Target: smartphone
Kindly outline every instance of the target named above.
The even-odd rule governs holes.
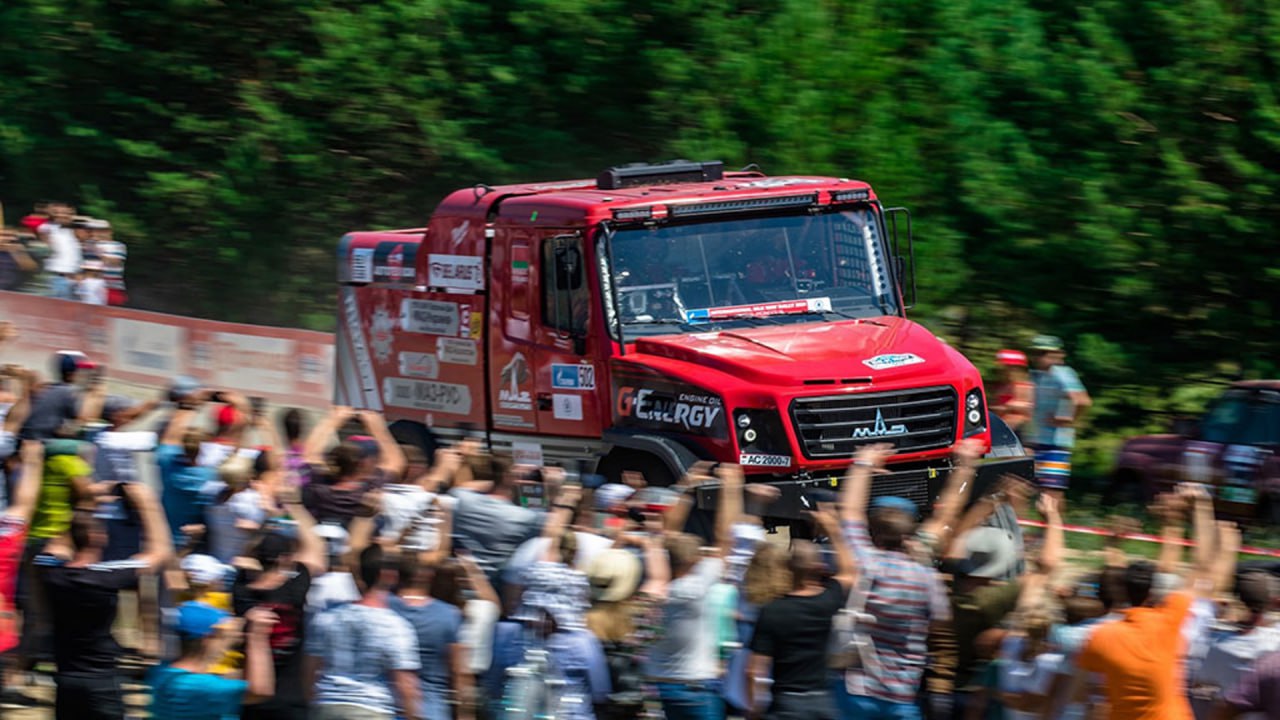
[[[225,394],[223,391],[216,391],[210,394],[210,401],[217,403],[226,403]]]
[[[251,396],[249,400],[251,407],[253,416],[258,417],[262,416],[266,402],[264,397],[260,396]]]

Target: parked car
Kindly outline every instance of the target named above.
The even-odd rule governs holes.
[[[1208,407],[1202,420],[1179,424],[1174,433],[1142,436],[1128,440],[1120,451],[1113,477],[1113,494],[1126,494],[1147,500],[1181,482],[1197,482],[1211,486],[1219,513],[1280,524],[1280,407],[1280,380],[1236,382]]]

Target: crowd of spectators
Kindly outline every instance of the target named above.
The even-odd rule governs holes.
[[[7,228],[0,220],[0,290],[18,290],[97,305],[124,305],[127,299],[124,276],[127,248],[125,244],[115,239],[111,224],[105,220],[77,214],[75,208],[65,202],[44,202],[36,204],[32,212],[23,217],[17,227]]]
[[[610,483],[557,468],[518,467],[469,438],[430,456],[396,442],[380,414],[336,406],[311,426],[294,410],[271,418],[255,400],[179,378],[164,397],[144,403],[108,394],[89,357],[60,352],[47,382],[34,370],[5,365],[1,402],[4,501],[0,524],[0,636],[6,704],[34,704],[31,671],[52,672],[58,719],[122,718],[124,681],[146,685],[153,718],[198,718],[524,718],[717,720],[726,717],[778,719],[1175,718],[1280,717],[1280,629],[1271,626],[1277,591],[1271,574],[1236,566],[1239,529],[1215,518],[1211,497],[1199,486],[1183,485],[1156,504],[1165,539],[1156,562],[1128,558],[1110,541],[1104,568],[1093,571],[1066,563],[1059,498],[1013,476],[974,495],[976,468],[984,447],[972,439],[957,446],[948,480],[930,509],[871,492],[892,448],[877,444],[862,446],[835,494],[814,493],[811,528],[771,536],[764,517],[777,492],[745,480],[737,466],[697,464],[671,488],[659,493],[633,472]],[[694,488],[718,485],[721,499],[707,537],[687,533]],[[1046,529],[1024,544],[1015,517],[1031,517],[1033,503]]]

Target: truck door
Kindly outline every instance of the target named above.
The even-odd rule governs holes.
[[[538,425],[543,434],[599,438],[603,425],[603,369],[599,358],[605,345],[600,333],[593,330],[604,325],[598,316],[600,304],[594,300],[597,286],[582,232],[547,234],[540,239],[537,249],[538,321],[534,329],[537,372],[535,378]]]
[[[491,249],[492,303],[490,313],[489,354],[488,375],[493,428],[497,431],[524,433],[538,433],[538,414],[534,402],[535,337],[534,324],[538,320],[534,311],[533,254],[536,250],[539,233],[530,228],[518,226],[496,227]]]

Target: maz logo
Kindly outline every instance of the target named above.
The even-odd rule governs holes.
[[[851,436],[855,439],[865,438],[884,437],[902,435],[908,432],[904,424],[896,424],[891,426],[887,426],[883,418],[881,410],[878,407],[874,427],[870,429],[864,428],[856,428]]]

